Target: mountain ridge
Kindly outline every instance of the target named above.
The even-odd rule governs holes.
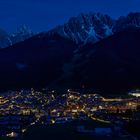
[[[130,13],[126,16],[122,16],[115,20],[108,15],[107,14],[95,13],[91,13],[83,14],[83,13],[75,17],[70,18],[68,22],[63,25],[58,26],[55,28],[47,32],[50,34],[57,33],[61,36],[68,38],[73,41],[77,44],[84,45],[87,43],[95,43],[101,40],[118,32],[125,29],[126,28],[128,28],[132,26],[136,27],[140,27],[140,13],[138,12]]]
[[[6,48],[0,50],[0,63],[1,67],[0,72],[0,89],[6,88],[15,88],[38,87],[49,87],[56,88],[54,87],[63,88],[91,88],[95,90],[99,90],[107,92],[113,92],[128,91],[129,89],[138,88],[140,85],[140,73],[139,75],[140,67],[140,32],[139,23],[136,19],[140,18],[134,14],[132,20],[126,20],[125,24],[121,22],[118,24],[122,25],[126,25],[127,22],[128,25],[117,31],[115,33],[96,42],[89,42],[81,46],[76,42],[70,38],[63,36],[57,32],[50,33],[46,32],[41,33],[31,37],[24,41],[17,43],[11,47]],[[136,21],[138,22],[133,22],[133,20]],[[138,17],[135,19],[134,17]]]
[[[73,41],[79,46],[82,46],[88,43],[95,43],[124,29],[132,26],[136,27],[140,27],[140,13],[138,12],[132,12],[125,16],[121,16],[117,19],[113,19],[113,18],[106,14],[99,13],[95,13],[89,12],[91,13],[82,13],[77,16],[70,18],[67,22],[62,25],[56,26],[56,27],[45,32],[44,33],[49,35],[58,34],[63,37]],[[0,48],[3,48],[14,45],[14,44],[27,39],[35,35],[39,34],[41,33],[37,33],[35,34],[26,26],[24,25],[19,28],[18,29],[16,33],[10,34],[6,33],[5,38],[2,38],[0,35]]]

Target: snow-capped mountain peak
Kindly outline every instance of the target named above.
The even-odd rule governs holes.
[[[75,17],[70,18],[68,22],[63,25],[57,27],[49,31],[49,34],[53,34],[56,33],[63,37],[67,38],[71,40],[80,45],[82,45],[88,43],[95,43],[100,40],[112,35],[129,27],[140,27],[140,13],[131,13],[126,16],[122,17],[122,16],[116,20],[113,19],[109,16],[104,14],[98,13],[90,13],[92,12],[85,14],[83,13]]]
[[[129,27],[140,27],[140,13],[136,12],[138,13],[130,13],[126,16],[122,16],[117,20],[115,25],[114,28],[114,32],[117,32]]]
[[[89,12],[91,13],[82,13],[75,17],[70,18],[68,22],[53,29],[47,32],[45,32],[45,36],[48,35],[51,37],[52,36],[55,34],[57,34],[62,37],[67,39],[71,40],[77,44],[77,45],[82,46],[88,43],[95,43],[105,38],[123,30],[127,28],[133,27],[137,27],[140,28],[140,13],[131,13],[126,16],[122,16],[120,17],[116,20],[112,19],[110,16],[103,14],[99,13],[95,13]],[[23,25],[24,26],[19,27],[16,32],[12,34],[8,34],[0,30],[0,48],[11,46],[16,43],[19,42],[23,41],[33,36],[34,34],[27,26]]]
[[[92,13],[84,14],[82,13],[76,17],[72,17],[67,23],[61,26],[59,26],[54,29],[48,32],[51,34],[56,33],[57,33],[62,36],[74,41],[78,44],[82,44],[88,41],[94,43],[98,41],[102,38],[104,38],[108,36],[112,35],[112,30],[114,23],[114,21],[110,16],[99,13]]]
[[[26,26],[24,24],[23,26],[20,26],[19,29],[18,27],[16,32],[11,34],[4,31],[5,30],[0,29],[0,48],[4,48],[14,45],[14,44],[25,40],[33,36],[35,34],[30,30],[31,29]]]

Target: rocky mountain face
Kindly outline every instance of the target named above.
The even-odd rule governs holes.
[[[24,25],[20,27],[19,27],[16,32],[10,35],[10,39],[12,44],[13,45],[17,43],[25,40],[33,36],[35,34],[31,31],[32,30],[28,28],[28,27]]]
[[[97,43],[93,44],[88,44],[82,47],[77,50],[77,44],[57,34],[49,36],[48,34],[42,33],[31,38],[23,42],[17,44],[12,47],[9,47],[0,51],[0,63],[1,67],[0,72],[0,89],[7,88],[39,87],[43,87],[45,86],[49,87],[72,88],[82,88],[83,86],[86,88],[91,88],[107,92],[115,92],[126,91],[140,86],[140,73],[139,75],[140,67],[140,29],[135,27],[136,28],[127,29],[117,33]]]
[[[140,73],[139,75],[140,67],[140,19],[139,21],[140,15],[139,13],[132,13],[125,17],[122,17],[117,20],[112,20],[109,16],[100,14],[82,14],[75,18],[70,19],[70,21],[62,26],[57,27],[51,31],[38,34],[21,42],[15,44],[11,47],[6,48],[0,50],[0,67],[1,65],[0,74],[0,89],[6,88],[7,89],[12,88],[35,87],[44,87],[75,88],[91,88],[108,92],[115,92],[126,91],[135,88],[140,87]]]
[[[46,33],[53,36],[53,34],[57,34],[63,37],[73,41],[79,46],[82,46],[88,43],[95,43],[103,39],[127,28],[132,27],[140,27],[140,13],[131,13],[126,16],[118,18],[117,20],[112,19],[110,16],[99,13],[89,13],[85,14],[83,13],[79,15],[80,16],[70,18],[70,20],[66,23],[64,25],[58,26],[55,28],[47,32]],[[21,41],[23,41],[33,36],[34,35],[32,31],[27,27],[25,26],[20,26],[22,27],[18,28],[16,33],[10,34],[7,33],[1,30],[0,34],[3,36],[0,36],[0,48],[4,48],[15,44]]]
[[[123,16],[118,19],[115,24],[113,30],[114,32],[118,32],[130,27],[140,27],[140,13],[132,13],[128,14],[125,18],[125,15],[123,18]]]
[[[10,34],[1,29],[0,30],[0,48],[5,48],[13,45],[17,43],[25,40],[33,36],[34,34],[29,28],[24,25],[24,26],[19,27],[16,32],[17,33]]]
[[[4,48],[11,45],[11,41],[9,36],[8,33],[1,29],[0,30],[0,48]]]
[[[140,13],[131,13],[126,16],[118,18],[117,20],[112,19],[110,16],[99,13],[89,13],[87,14],[80,14],[79,16],[71,18],[66,24],[57,27],[52,30],[49,31],[49,35],[50,34],[56,33],[75,42],[76,44],[80,45],[84,45],[88,43],[95,43],[103,39],[127,28],[132,27],[140,27]]]
[[[71,18],[67,23],[61,26],[59,26],[54,29],[48,32],[51,34],[56,33],[57,33],[62,36],[67,38],[75,42],[77,43],[75,44],[81,44],[81,45],[92,42],[93,43],[94,43],[100,40],[113,34],[112,30],[115,22],[110,16],[101,14],[99,13],[90,13],[88,14],[80,14],[79,16]]]

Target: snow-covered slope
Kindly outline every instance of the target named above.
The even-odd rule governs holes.
[[[0,48],[4,48],[11,45],[11,42],[10,37],[7,32],[3,31],[5,30],[0,29]]]
[[[56,33],[57,33],[62,36],[74,41],[78,44],[85,44],[89,42],[93,42],[94,43],[110,35],[112,35],[112,30],[114,23],[114,21],[110,16],[101,14],[99,13],[90,13],[86,14],[80,14],[79,16],[71,18],[67,23],[61,26],[59,26],[48,32],[51,34]]]
[[[59,26],[49,31],[49,34],[56,34],[56,33],[62,36],[63,37],[67,38],[76,42],[77,44],[84,45],[88,43],[95,43],[105,38],[125,29],[129,27],[140,27],[140,13],[131,13],[126,16],[118,18],[117,20],[112,19],[110,16],[99,13],[89,13],[87,14],[80,14],[79,16],[71,18],[68,22],[63,25]]]
[[[19,27],[15,33],[11,34],[8,33],[1,29],[0,30],[0,48],[4,48],[14,45],[14,44],[25,40],[33,36],[34,35],[32,31],[27,27],[25,25],[20,27]]]
[[[116,22],[114,26],[114,30],[113,28],[114,32],[117,32],[129,27],[140,27],[140,13],[138,12],[136,13],[130,13],[126,16],[121,16]]]
[[[108,15],[103,14],[99,13],[86,13],[88,14],[83,13],[75,17],[70,18],[68,22],[63,25],[58,26],[55,28],[47,32],[45,32],[45,35],[53,36],[53,35],[57,34],[62,37],[73,41],[79,46],[83,45],[82,46],[89,43],[94,43],[98,42],[103,39],[114,34],[127,28],[134,27],[140,27],[140,13],[131,13],[126,16],[120,17],[119,18],[115,20],[113,19]],[[25,40],[33,36],[34,35],[32,31],[27,27],[25,26],[21,26],[17,31],[17,32],[10,35],[0,30],[0,48],[4,48],[12,45],[18,42],[24,41]]]
[[[18,28],[16,33],[13,33],[10,37],[12,44],[14,44],[25,40],[33,36],[35,34],[26,26],[24,25]]]

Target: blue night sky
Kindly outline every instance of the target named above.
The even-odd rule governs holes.
[[[16,30],[16,27],[24,24],[29,26],[32,30],[36,32],[41,31],[45,31],[54,27],[57,25],[62,24],[68,20],[71,16],[75,16],[82,12],[91,12],[89,11],[95,12],[99,12],[107,14],[115,18],[121,15],[125,15],[130,12],[139,12],[140,10],[140,0],[0,0],[0,28],[2,28],[6,30],[7,31],[11,32]]]

